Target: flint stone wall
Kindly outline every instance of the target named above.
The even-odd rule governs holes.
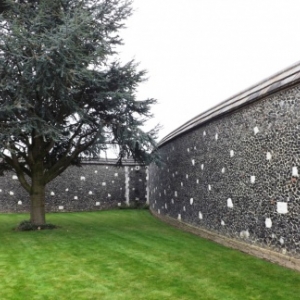
[[[49,183],[46,189],[46,200],[45,207],[47,212],[91,211],[115,208],[120,206],[129,204],[133,201],[137,201],[141,203],[146,203],[146,168],[131,162],[124,162],[123,167],[117,167],[115,160],[104,161],[84,162],[82,167],[71,166],[60,176],[53,181]],[[7,172],[5,175],[0,177],[0,212],[29,212],[30,208],[29,195],[22,187],[13,172]]]
[[[269,84],[264,86],[265,81],[247,91],[228,100],[181,126],[162,141],[158,147],[163,163],[162,168],[152,164],[149,169],[149,194],[150,208],[154,213],[230,238],[297,258],[300,258],[300,181],[298,172],[300,171],[300,97],[299,64],[269,79]]]

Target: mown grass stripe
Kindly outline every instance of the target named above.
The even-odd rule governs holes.
[[[34,232],[18,232],[11,230],[15,225],[29,216],[17,214],[0,214],[0,299],[80,299],[131,299],[260,299],[269,300],[292,299],[300,299],[300,273],[281,267],[222,246],[169,226],[151,216],[148,211],[138,210],[116,210],[102,212],[49,214],[47,222],[58,225],[60,229]]]

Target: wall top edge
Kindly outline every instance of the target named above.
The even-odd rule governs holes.
[[[101,158],[99,159],[86,159],[81,161],[81,164],[84,165],[116,165],[118,161],[118,159],[114,158],[104,159],[106,158]],[[122,165],[125,166],[141,166],[142,164],[137,162],[132,159],[123,159],[122,161]]]
[[[291,66],[265,79],[245,90],[223,101],[209,109],[191,119],[170,133],[161,140],[158,144],[158,146],[161,146],[169,141],[186,132],[212,119],[235,110],[240,107],[253,102],[269,95],[277,91],[300,82],[300,61]]]

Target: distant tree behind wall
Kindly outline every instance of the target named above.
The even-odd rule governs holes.
[[[124,22],[131,14],[131,1],[119,0],[0,0],[0,140],[1,170],[14,169],[21,184],[31,197],[31,223],[45,225],[45,186],[59,175],[71,164],[79,164],[82,156],[96,157],[109,144],[119,145],[119,163],[125,157],[131,156],[136,160],[147,163],[153,159],[152,151],[155,147],[156,128],[146,133],[140,127],[151,116],[149,107],[157,101],[153,99],[137,101],[135,96],[137,85],[145,80],[145,71],[137,71],[133,61],[123,65],[115,59],[116,55],[115,47],[121,44],[122,40],[118,35],[119,30],[124,27]]]

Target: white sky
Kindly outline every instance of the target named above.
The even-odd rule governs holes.
[[[160,123],[164,128],[160,131],[159,140],[172,131],[193,117],[215,105],[300,60],[300,0],[134,0],[134,13],[126,22],[127,28],[120,33],[125,45],[119,49],[122,61],[126,62],[133,59],[140,63],[140,68],[148,70],[148,81],[139,86],[137,99],[156,98],[160,103],[153,107],[154,119],[150,122],[150,126]]]

